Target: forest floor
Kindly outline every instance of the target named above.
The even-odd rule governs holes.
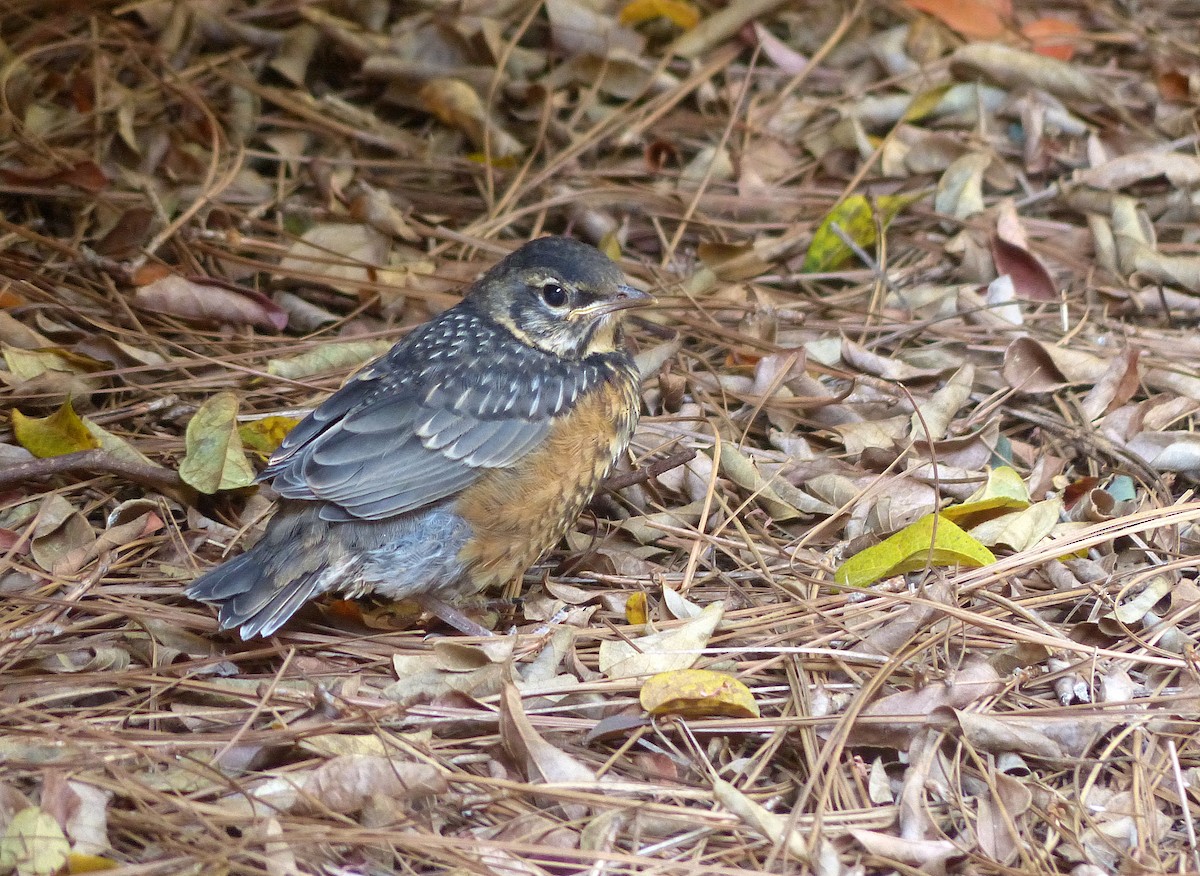
[[[271,874],[1200,873],[1199,499],[1200,321],[1200,22],[1194,0],[1019,2],[908,0],[860,4],[581,0],[482,2],[7,2],[0,33],[0,873]],[[265,642],[218,632],[212,610],[182,597],[187,582],[260,534],[271,502],[251,482],[287,428],[363,364],[448,304],[502,254],[543,233],[565,233],[599,245],[658,303],[633,319],[630,340],[643,374],[643,417],[627,459],[566,540],[526,577],[521,597],[462,606],[500,635],[465,639],[404,604],[316,602]]]

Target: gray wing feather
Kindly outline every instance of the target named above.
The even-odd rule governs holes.
[[[462,461],[468,465],[490,467],[507,467],[522,457],[543,440],[549,429],[549,423],[544,423],[542,429],[520,428],[518,423],[511,422],[503,423],[489,443],[479,448]]]
[[[450,497],[471,485],[488,469],[510,466],[546,438],[550,424],[547,419],[532,420],[509,414],[500,419],[481,419],[468,412],[447,409],[427,410],[416,393],[406,393],[404,397],[375,402],[347,411],[341,419],[312,434],[301,447],[281,448],[287,455],[273,459],[267,471],[277,492],[284,497],[325,501],[336,506],[320,513],[324,519],[382,519],[411,511]]]
[[[427,325],[335,393],[289,434],[262,475],[283,497],[324,502],[319,513],[324,520],[380,519],[406,513],[454,496],[492,469],[511,466],[545,440],[554,419],[571,406],[584,387],[604,379],[603,369],[594,365],[569,367],[533,349],[516,354],[494,331],[450,310],[441,320]],[[445,363],[429,351],[451,341],[464,347],[455,363]],[[496,361],[501,348],[505,360]],[[514,386],[512,374],[521,376]]]

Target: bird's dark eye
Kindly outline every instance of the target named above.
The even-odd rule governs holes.
[[[550,307],[556,309],[564,307],[568,302],[568,295],[565,289],[557,283],[553,282],[548,282],[541,287],[541,295],[544,302]]]

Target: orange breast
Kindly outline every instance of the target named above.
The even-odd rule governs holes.
[[[508,582],[521,574],[567,532],[628,443],[636,423],[639,403],[635,378],[624,373],[618,381],[604,383],[584,395],[571,410],[556,419],[545,442],[507,469],[496,469],[461,494],[455,511],[471,525],[474,535],[459,555],[477,589]]]

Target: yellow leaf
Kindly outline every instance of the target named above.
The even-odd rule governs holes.
[[[835,573],[835,581],[841,586],[864,587],[884,577],[925,568],[954,565],[976,567],[994,562],[995,558],[991,551],[943,515],[927,515],[880,543],[860,552],[841,565]]]
[[[621,257],[621,247],[616,232],[608,232],[602,238],[598,244],[598,248],[614,261],[619,261]]]
[[[269,455],[277,449],[290,430],[301,421],[297,418],[282,416],[271,416],[246,423],[239,427],[238,433],[244,445],[249,449]]]
[[[806,255],[802,268],[802,272],[811,273],[838,269],[853,257],[853,249],[843,240],[843,236],[865,251],[873,248],[877,239],[877,225],[885,229],[895,215],[906,206],[920,198],[919,194],[881,196],[874,199],[874,206],[864,195],[853,195],[838,204],[825,218],[815,233]]]
[[[467,153],[465,157],[470,161],[477,164],[485,165],[499,169],[517,169],[520,165],[520,161],[516,155],[505,155],[497,156],[493,155],[490,159],[483,151],[472,151]]]
[[[949,507],[939,513],[967,529],[1002,514],[1027,508],[1032,503],[1025,484],[1017,472],[1009,466],[1000,466],[990,472],[984,485],[961,504]]]
[[[72,852],[67,857],[67,873],[74,874],[98,872],[117,869],[119,865],[116,861],[101,856]]]
[[[625,614],[627,623],[631,625],[642,625],[648,623],[648,616],[647,597],[644,592],[637,592],[628,597],[625,607]]]
[[[249,486],[254,482],[254,472],[246,458],[237,428],[236,417],[238,406],[237,397],[230,391],[215,396],[204,403],[188,423],[185,436],[186,455],[179,468],[180,478],[197,490],[206,494]]]
[[[739,680],[726,674],[709,670],[688,669],[660,673],[649,678],[641,689],[640,702],[643,708],[652,715],[672,714],[688,718],[698,718],[714,716],[742,718],[759,717],[760,711],[749,688]]]
[[[18,443],[36,457],[47,458],[100,447],[100,442],[94,437],[80,417],[75,413],[69,399],[56,412],[45,418],[31,418],[14,409],[12,413],[12,425]]]
[[[660,18],[667,19],[682,30],[690,30],[699,23],[700,15],[695,6],[683,0],[630,0],[619,12],[619,22],[624,25],[634,25]]]

